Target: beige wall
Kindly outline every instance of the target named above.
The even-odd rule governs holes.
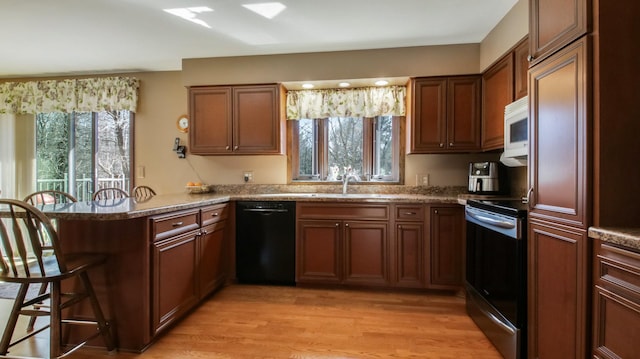
[[[141,80],[139,106],[135,119],[134,156],[135,160],[134,183],[150,185],[160,193],[183,192],[186,182],[199,180],[211,184],[241,184],[244,170],[253,170],[255,184],[286,184],[287,156],[190,156],[188,149],[186,159],[179,159],[172,149],[176,136],[189,148],[188,135],[178,131],[175,124],[178,117],[188,112],[186,85],[259,83],[393,77],[427,76],[478,73],[480,67],[495,60],[518,41],[523,35],[513,33],[513,23],[517,24],[523,13],[523,4],[527,0],[520,0],[504,21],[480,44],[474,44],[337,52],[201,59],[184,59],[182,71],[133,73],[123,76],[135,76]],[[406,185],[416,185],[416,174],[428,174],[432,186],[466,186],[468,162],[479,160],[497,160],[498,154],[458,155],[410,155],[406,157],[405,175]],[[24,158],[33,158],[32,150],[26,149],[19,155]],[[25,171],[25,183],[33,180],[29,171],[22,167],[18,171]],[[28,159],[19,166],[33,166]],[[26,142],[27,131],[22,131]]]
[[[528,0],[519,0],[507,14],[485,38],[481,43],[480,48],[480,72],[486,70],[494,61],[498,59],[510,49],[514,45],[528,34],[528,27],[529,23],[528,16],[529,15]]]

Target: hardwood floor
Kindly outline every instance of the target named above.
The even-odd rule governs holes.
[[[374,291],[298,288],[292,287],[233,285],[221,290],[173,328],[142,354],[123,353],[109,354],[105,351],[88,348],[72,354],[68,358],[138,358],[142,359],[165,358],[302,358],[308,359],[335,358],[450,358],[498,359],[502,357],[466,314],[462,297],[452,295],[415,293],[390,293]]]

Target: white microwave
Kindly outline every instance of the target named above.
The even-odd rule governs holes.
[[[509,104],[505,107],[504,128],[504,152],[502,156],[503,159],[510,159],[513,165],[518,165],[515,163],[520,163],[520,165],[526,165],[526,160],[528,153],[528,97],[526,96],[514,102]]]

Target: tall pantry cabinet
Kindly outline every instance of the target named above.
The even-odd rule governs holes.
[[[592,246],[587,234],[589,226],[622,226],[637,227],[639,218],[632,206],[640,200],[638,191],[639,167],[625,165],[639,149],[631,133],[640,133],[640,115],[630,98],[637,97],[638,27],[633,25],[634,19],[640,14],[637,0],[612,1],[598,0],[530,0],[530,34],[529,104],[530,126],[529,174],[528,303],[528,358],[586,358],[592,356]],[[619,168],[624,167],[625,175]]]

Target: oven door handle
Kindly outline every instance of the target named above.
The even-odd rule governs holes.
[[[491,225],[499,227],[508,229],[512,229],[515,228],[515,224],[511,222],[498,220],[479,214],[468,209],[466,209],[466,213],[471,217],[481,222]]]
[[[489,312],[485,312],[485,314],[487,314],[491,321],[492,321],[497,325],[510,334],[513,335],[515,334],[515,330],[501,320],[493,314]]]

